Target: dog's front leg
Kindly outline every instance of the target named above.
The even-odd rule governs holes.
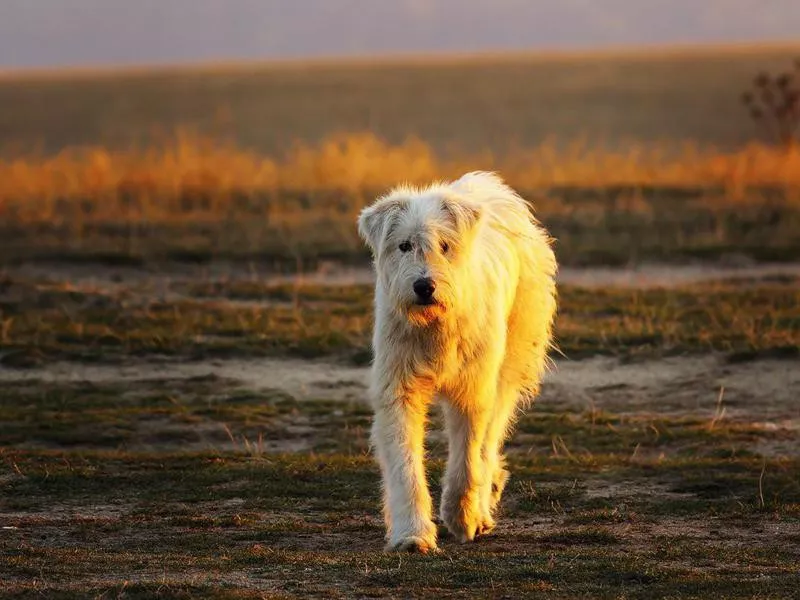
[[[426,415],[430,399],[421,394],[411,394],[398,397],[388,398],[379,402],[376,408],[372,431],[372,440],[382,472],[384,491],[384,514],[387,526],[388,550],[417,551],[425,553],[436,549],[436,528],[432,520],[432,503],[426,479],[424,465],[424,435]]]
[[[478,402],[467,411],[460,406],[454,406],[448,403],[444,407],[449,447],[448,459],[444,479],[441,506],[441,517],[450,532],[461,542],[471,541],[479,534],[484,533],[493,527],[494,522],[488,522],[481,505],[481,491],[487,477],[482,449],[489,417],[488,411]]]

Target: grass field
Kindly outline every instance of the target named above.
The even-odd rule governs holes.
[[[352,597],[619,598],[790,598],[800,584],[800,150],[778,150],[756,139],[738,98],[756,71],[784,67],[799,49],[767,50],[377,64],[246,66],[157,72],[0,75],[0,406],[0,598],[348,598]],[[356,213],[398,178],[422,182],[474,168],[497,169],[531,201],[553,235],[562,267],[555,367],[507,447],[512,474],[497,531],[464,547],[441,532],[442,553],[431,556],[384,554],[378,473],[367,444],[371,413],[365,401],[373,300],[366,254],[355,233]],[[428,443],[432,492],[437,496],[446,450],[439,411],[434,409]]]

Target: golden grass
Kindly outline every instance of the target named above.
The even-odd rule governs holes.
[[[394,146],[369,133],[340,134],[314,144],[298,141],[284,155],[263,156],[231,143],[222,144],[181,131],[162,144],[142,149],[73,148],[53,155],[0,160],[0,261],[51,260],[149,261],[166,259],[205,261],[217,258],[278,261],[363,260],[367,256],[353,226],[360,209],[389,187],[400,182],[425,183],[442,178],[452,178],[472,169],[497,170],[530,201],[557,240],[561,264],[624,264],[646,260],[713,259],[733,252],[757,260],[795,260],[800,254],[796,233],[800,220],[800,149],[782,150],[754,145],[729,154],[687,143],[679,153],[671,152],[667,145],[632,145],[621,151],[602,150],[582,142],[560,145],[554,140],[534,148],[447,157],[436,153],[430,144],[414,138]]]
[[[181,131],[163,146],[143,150],[113,151],[102,148],[72,148],[50,157],[29,157],[0,161],[0,212],[23,222],[57,220],[69,207],[78,208],[88,220],[143,217],[155,221],[182,217],[188,212],[216,215],[229,213],[234,199],[291,191],[308,193],[314,203],[314,191],[339,190],[350,198],[379,191],[402,180],[417,183],[456,176],[470,169],[498,170],[517,189],[533,190],[557,187],[600,188],[621,187],[721,188],[729,199],[752,187],[800,188],[800,149],[782,150],[755,144],[729,154],[687,143],[679,154],[668,152],[656,145],[632,145],[621,151],[598,150],[578,141],[561,148],[553,140],[535,148],[511,150],[502,157],[488,153],[442,159],[423,141],[411,138],[401,145],[390,145],[367,132],[332,136],[315,145],[299,142],[283,156],[261,156],[230,144],[221,144]]]

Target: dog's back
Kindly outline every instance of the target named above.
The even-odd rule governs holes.
[[[508,186],[496,174],[485,172],[470,172],[451,184],[452,189],[487,207],[484,235],[494,238],[488,247],[497,247],[498,243],[511,243],[517,256],[519,274],[516,292],[509,312],[506,354],[500,378],[504,381],[516,381],[524,395],[531,397],[538,392],[539,383],[547,364],[547,354],[552,344],[552,325],[556,310],[556,289],[555,280],[557,265],[550,238],[533,214],[529,203]]]

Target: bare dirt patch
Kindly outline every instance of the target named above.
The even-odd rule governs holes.
[[[625,361],[608,356],[576,361],[560,360],[546,378],[538,405],[562,404],[574,408],[596,408],[624,414],[642,413],[714,415],[720,391],[724,389],[722,402],[726,418],[765,422],[764,426],[797,426],[800,421],[800,361],[776,359],[730,362],[718,355],[669,357],[657,360]],[[85,382],[100,383],[139,382],[161,380],[179,381],[210,376],[231,382],[236,387],[255,390],[280,390],[299,400],[325,399],[329,400],[366,401],[368,368],[320,360],[276,359],[256,359],[197,362],[142,362],[125,365],[95,365],[67,362],[60,362],[29,370],[0,369],[0,381]]]
[[[40,381],[49,383],[70,382],[112,383],[189,380],[193,378],[212,377],[232,382],[239,388],[254,390],[280,390],[299,400],[312,400],[316,398],[339,400],[355,400],[364,399],[368,371],[364,368],[324,361],[264,358],[260,359],[226,360],[199,362],[133,362],[127,365],[96,365],[68,362],[58,362],[40,368],[27,370],[0,370],[0,381]]]
[[[800,421],[800,360],[758,360],[746,362],[730,362],[714,355],[689,357],[670,357],[654,360],[628,362],[606,357],[577,361],[558,361],[553,372],[547,376],[539,404],[564,402],[574,406],[591,406],[621,414],[652,413],[714,416],[720,391],[724,389],[722,403],[726,418],[798,425]]]
[[[366,392],[369,369],[320,360],[250,359],[197,362],[143,362],[125,365],[92,365],[62,362],[31,370],[0,370],[0,382],[32,385],[71,385],[122,386],[128,399],[157,390],[170,395],[171,402],[180,403],[185,389],[196,385],[192,402],[208,403],[209,409],[190,419],[176,414],[128,416],[104,433],[113,437],[115,431],[128,450],[245,450],[255,453],[308,451],[332,434],[353,407],[368,415]],[[800,369],[796,360],[760,360],[731,363],[718,355],[694,357],[670,357],[659,360],[625,361],[605,356],[578,361],[560,360],[546,377],[541,396],[527,413],[532,422],[555,415],[586,415],[593,423],[597,415],[614,415],[615,419],[635,420],[644,424],[649,420],[692,421],[710,429],[724,424],[740,424],[752,439],[751,449],[764,456],[792,456],[800,430]],[[248,416],[237,407],[237,394],[244,394],[250,411],[274,397],[310,404],[310,415],[291,413],[261,421]],[[86,431],[76,424],[67,439],[78,444],[94,425],[88,422]],[[516,452],[532,443],[524,428],[515,434]],[[340,434],[362,443],[367,434],[359,416],[359,431]],[[441,430],[437,426],[429,433],[432,444],[445,445]],[[532,434],[545,435],[549,425],[545,422]],[[249,393],[268,394],[263,398],[246,398]]]

